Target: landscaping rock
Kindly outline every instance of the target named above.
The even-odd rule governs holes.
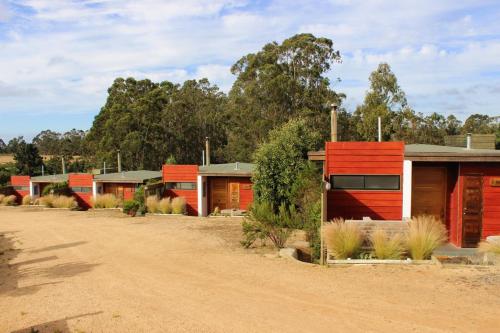
[[[298,256],[297,249],[293,248],[281,248],[279,252],[279,256],[283,258],[293,259],[297,260],[298,258]]]

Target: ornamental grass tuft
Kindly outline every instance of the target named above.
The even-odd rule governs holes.
[[[175,214],[185,214],[186,212],[186,199],[183,197],[176,197],[171,200],[172,213]]]
[[[155,195],[151,195],[146,198],[146,200],[145,204],[149,213],[157,213],[158,211],[158,206],[159,202],[157,197]]]
[[[171,200],[169,197],[161,199],[158,203],[158,211],[163,214],[168,214],[172,213],[172,207]]]
[[[92,198],[92,207],[95,208],[116,208],[120,206],[120,201],[115,195],[111,194],[107,193],[109,194],[97,195],[98,196]]]
[[[345,223],[343,219],[335,219],[323,228],[325,242],[330,253],[332,253],[335,259],[344,259],[356,257],[360,251],[363,243],[364,235],[358,226],[353,223]]]
[[[442,221],[431,215],[421,215],[412,218],[409,223],[409,230],[406,244],[411,258],[415,260],[421,260],[430,259],[431,256],[434,250],[446,242],[448,238],[446,229]]]
[[[370,242],[373,249],[373,253],[376,258],[381,259],[401,259],[401,258],[405,252],[404,236],[400,234],[396,234],[389,236],[385,230],[381,229],[376,229],[370,236]]]

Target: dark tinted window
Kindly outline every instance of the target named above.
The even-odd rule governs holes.
[[[91,193],[92,191],[92,187],[71,187],[71,189],[73,192],[84,193]]]
[[[372,190],[400,190],[400,175],[333,175],[329,177],[333,189],[349,189]]]
[[[196,188],[196,183],[194,182],[167,182],[165,186],[166,186],[166,189],[170,189],[189,190],[195,190]]]

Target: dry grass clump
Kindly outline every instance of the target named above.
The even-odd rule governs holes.
[[[27,206],[27,205],[31,205],[32,201],[32,197],[29,195],[27,195],[22,198],[22,205]]]
[[[377,259],[400,259],[405,252],[404,237],[400,234],[396,234],[390,237],[385,230],[381,229],[377,229],[370,235],[370,241],[373,249],[373,253]]]
[[[169,197],[161,199],[158,203],[158,211],[163,214],[168,214],[172,213],[172,209],[171,200]]]
[[[357,225],[352,223],[345,223],[343,219],[334,219],[331,224],[324,226],[324,232],[325,242],[329,251],[333,254],[336,259],[342,259],[353,258],[360,252],[363,241],[363,233]]]
[[[176,197],[171,200],[172,213],[175,214],[184,214],[186,211],[186,199],[183,197]]]
[[[66,196],[61,195],[61,196],[50,194],[52,195],[47,195],[40,198],[40,203],[45,206],[49,208],[66,208],[73,209],[77,207],[78,206],[76,201],[74,197]]]
[[[430,215],[420,215],[422,216],[413,217],[409,223],[409,231],[407,241],[407,246],[412,259],[419,260],[429,259],[435,249],[447,241],[448,238],[446,229],[443,223],[435,217]]]
[[[486,253],[488,252],[500,255],[500,242],[484,241],[483,241],[479,243],[478,250],[481,253]]]
[[[155,195],[151,195],[146,198],[146,203],[147,211],[151,213],[156,213],[158,210],[158,203],[159,205],[158,199]]]
[[[5,195],[4,194],[0,194],[0,205],[2,203],[4,198],[5,198]]]
[[[16,196],[14,195],[10,195],[8,196],[3,196],[2,200],[1,200],[0,204],[4,206],[12,206],[16,204],[17,200]]]
[[[102,195],[96,195],[98,196],[92,198],[92,207],[95,208],[115,208],[119,207],[120,203],[120,201],[115,195],[111,194],[106,194]]]

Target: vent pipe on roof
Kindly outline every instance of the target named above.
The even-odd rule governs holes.
[[[382,142],[382,131],[381,118],[379,115],[378,120],[378,142]]]
[[[236,162],[235,165],[235,169],[233,170],[239,170],[239,162]]]
[[[467,149],[471,149],[472,147],[471,148],[472,144],[472,137],[471,133],[467,133],[466,142],[466,147]]]
[[[42,164],[41,168],[42,176],[44,176],[44,165]]]
[[[103,174],[106,174],[106,163],[104,160],[103,165]]]
[[[206,137],[206,143],[205,141],[206,147],[206,164],[207,166],[210,165],[210,148],[209,137]]]
[[[121,158],[120,151],[118,148],[117,153],[117,166],[118,172],[122,172],[121,162]]]
[[[205,150],[202,150],[202,166],[206,165],[205,164]]]
[[[331,141],[333,142],[337,142],[337,104],[333,103],[331,105],[332,108],[331,113]]]
[[[63,156],[61,160],[62,164],[62,173],[65,174],[66,174],[66,170],[64,157]]]

